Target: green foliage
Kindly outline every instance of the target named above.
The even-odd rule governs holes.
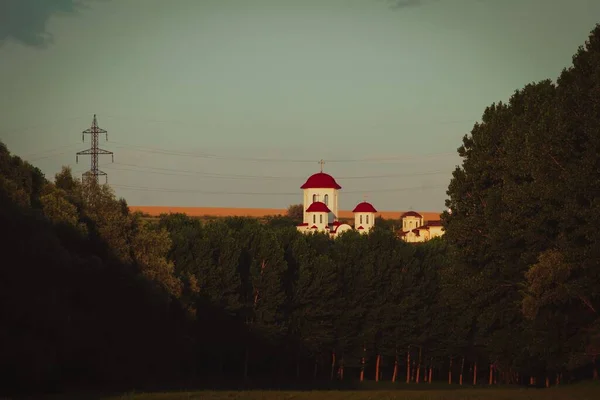
[[[297,225],[303,222],[304,210],[304,206],[301,204],[295,204],[288,207],[286,216],[289,218]]]
[[[531,84],[515,92],[508,103],[493,105],[486,110],[480,123],[475,125],[459,150],[464,162],[455,172],[449,187],[447,206],[452,210],[443,217],[450,253],[449,266],[442,276],[443,294],[456,309],[469,341],[462,346],[485,351],[489,362],[498,362],[503,368],[558,373],[591,363],[593,354],[598,353],[598,334],[600,298],[599,218],[600,166],[600,116],[600,24],[573,59],[573,66],[563,71],[556,84],[548,80]]]

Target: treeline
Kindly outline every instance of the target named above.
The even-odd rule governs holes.
[[[462,322],[463,351],[472,357],[484,355],[505,370],[525,370],[548,374],[553,382],[563,374],[593,363],[596,378],[596,359],[600,352],[600,143],[600,24],[573,58],[573,65],[562,72],[555,83],[550,80],[530,84],[514,93],[508,103],[494,104],[485,110],[482,119],[464,139],[458,151],[463,159],[462,166],[455,170],[448,191],[450,212],[443,216],[449,248],[447,283],[456,288],[456,298],[447,300]]]
[[[0,228],[3,232],[0,274],[0,387],[6,390],[61,390],[88,386],[133,388],[152,383],[176,385],[206,384],[316,382],[375,380],[420,382],[552,384],[596,375],[596,358],[600,345],[600,196],[600,30],[598,26],[573,59],[574,67],[564,70],[556,84],[546,80],[517,91],[508,103],[490,106],[459,149],[464,162],[455,171],[448,190],[450,212],[443,215],[446,236],[423,244],[408,244],[398,239],[388,224],[380,224],[369,236],[349,232],[334,240],[322,234],[304,236],[296,231],[292,216],[260,221],[242,217],[203,222],[183,215],[164,215],[155,223],[129,212],[126,201],[116,198],[109,187],[80,183],[66,167],[50,183],[39,170],[0,147]]]

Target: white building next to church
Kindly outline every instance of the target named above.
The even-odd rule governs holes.
[[[338,210],[339,191],[341,187],[332,176],[321,171],[309,177],[305,183],[300,187],[303,189],[303,223],[296,228],[302,233],[324,232],[334,237],[342,233],[353,229],[351,225],[339,222],[339,208]],[[375,215],[377,211],[371,204],[365,201],[357,205],[353,211],[355,219],[354,224],[354,229],[367,235],[375,225]]]
[[[434,238],[442,236],[444,232],[442,224],[440,220],[434,220],[426,221],[422,215],[414,211],[408,211],[401,216],[402,224],[402,228],[398,234],[404,241],[411,243],[418,243],[427,241]]]

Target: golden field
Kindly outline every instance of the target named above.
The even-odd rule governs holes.
[[[129,206],[132,212],[141,212],[156,217],[162,214],[177,213],[182,213],[192,217],[250,217],[261,218],[269,216],[284,215],[287,213],[287,209],[267,208],[237,208],[215,207],[181,207],[159,206]],[[381,211],[376,214],[385,219],[399,219],[402,214],[407,211]],[[418,211],[424,218],[427,221],[440,219],[440,213],[436,212],[428,212]],[[338,218],[345,219],[353,219],[353,214],[351,210],[341,210]]]

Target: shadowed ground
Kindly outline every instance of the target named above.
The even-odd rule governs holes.
[[[369,382],[354,390],[307,390],[303,391],[279,390],[216,391],[212,390],[202,391],[179,391],[148,393],[137,393],[133,392],[117,395],[91,395],[74,394],[70,396],[57,396],[50,399],[60,400],[80,398],[118,400],[165,400],[188,399],[217,400],[225,399],[232,400],[358,400],[511,400],[594,400],[600,399],[600,382],[588,382],[545,389],[541,388],[506,387],[480,387],[476,388],[454,385],[450,387],[443,383],[431,385],[410,385],[400,384],[396,386],[384,383],[382,390],[373,389],[375,383]]]

